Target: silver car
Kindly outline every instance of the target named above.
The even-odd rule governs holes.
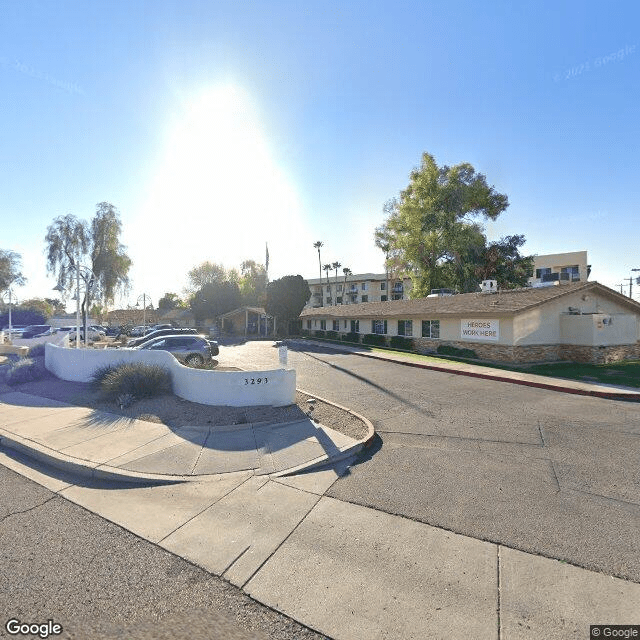
[[[212,361],[212,350],[208,341],[200,336],[195,335],[176,335],[174,336],[163,336],[150,340],[132,349],[139,350],[158,350],[167,351],[176,357],[180,361],[192,366]]]

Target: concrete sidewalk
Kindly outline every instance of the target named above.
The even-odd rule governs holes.
[[[0,448],[0,463],[94,513],[236,585],[257,600],[334,639],[343,640],[447,638],[453,640],[483,639],[492,640],[559,640],[589,638],[589,624],[639,624],[640,585],[539,556],[454,533],[430,525],[324,496],[339,476],[348,472],[348,462],[339,463],[331,468],[289,477],[254,476],[251,471],[221,474],[207,481],[148,486],[83,478],[67,473],[51,474],[51,469]]]
[[[253,475],[282,475],[337,461],[357,454],[365,440],[357,441],[330,428],[307,419],[281,424],[258,423],[211,427],[184,427],[173,429],[165,425],[132,419],[19,392],[0,393],[0,444],[44,461],[53,466],[91,477],[131,482],[166,481],[193,481],[221,474],[245,471]]]
[[[448,373],[540,388],[553,391],[611,399],[633,401],[640,401],[640,390],[624,386],[590,382],[584,382],[550,377],[516,371],[511,371],[461,362],[456,362],[444,360],[437,362],[433,361],[419,360],[409,354],[376,352],[370,351],[366,348],[312,340],[304,340],[288,339],[287,344],[302,346],[311,345],[368,358],[401,364],[408,366]]]

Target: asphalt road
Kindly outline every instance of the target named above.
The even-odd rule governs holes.
[[[297,371],[297,386],[349,407],[371,418],[380,439],[327,494],[340,500],[360,504],[517,549],[557,559],[606,574],[640,582],[640,405],[592,398],[402,366],[318,347],[297,352],[289,350],[289,362]],[[246,367],[277,367],[277,350],[268,341],[221,348],[220,363]]]
[[[228,583],[70,502],[39,485],[0,465],[0,638],[23,637],[8,634],[5,625],[10,618],[29,623],[45,623],[50,619],[63,626],[63,633],[53,638],[129,640],[189,640],[196,638],[216,640],[319,639],[324,637],[253,600]]]

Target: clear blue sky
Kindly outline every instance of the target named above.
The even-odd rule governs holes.
[[[166,291],[182,292],[189,268],[207,259],[233,268],[249,257],[263,263],[265,242],[269,243],[271,278],[297,272],[309,278],[318,274],[314,240],[324,241],[323,262],[339,261],[356,272],[382,271],[382,255],[373,245],[373,229],[383,221],[382,205],[407,185],[409,173],[426,150],[441,164],[471,163],[511,200],[509,209],[486,229],[490,238],[523,232],[527,254],[587,250],[593,278],[615,288],[640,264],[638,221],[640,149],[640,9],[636,2],[480,2],[229,1],[25,2],[0,1],[0,248],[21,252],[28,285],[17,290],[18,297],[51,296],[55,280],[45,277],[44,236],[54,217],[69,213],[90,220],[99,201],[110,201],[121,211],[123,240],[133,260],[131,302],[145,291],[155,302]]]

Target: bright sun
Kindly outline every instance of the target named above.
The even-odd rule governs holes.
[[[146,257],[144,266],[138,264],[137,277],[148,281],[160,273],[171,271],[173,282],[179,269],[180,282],[186,281],[187,270],[204,260],[223,263],[227,267],[237,267],[245,258],[264,262],[265,242],[269,242],[271,257],[278,245],[285,251],[288,244],[300,241],[300,206],[295,191],[269,149],[259,120],[248,96],[236,86],[227,85],[208,90],[187,104],[169,135],[164,156],[147,198],[142,215],[135,226],[143,231],[144,243],[138,243],[136,233],[130,247]]]

